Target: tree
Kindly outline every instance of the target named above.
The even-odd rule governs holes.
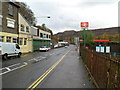
[[[42,24],[42,26],[41,26],[43,30],[47,30],[46,26],[44,25],[46,24]]]
[[[33,12],[27,4],[23,2],[16,2],[16,5],[17,3],[20,7],[19,11],[22,16],[27,20],[29,24],[35,26],[37,22],[37,20]]]
[[[89,31],[85,31],[86,44],[89,45],[91,45],[93,42],[94,38],[94,34],[91,30]],[[83,40],[84,40],[84,31],[79,32],[82,34],[80,34]]]

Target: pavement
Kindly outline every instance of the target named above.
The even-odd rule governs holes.
[[[26,88],[30,87],[35,88],[92,88],[92,86],[87,75],[87,72],[82,60],[79,56],[77,50],[76,52],[75,47],[74,45],[70,45],[70,46],[66,48],[65,47],[49,50],[51,51],[45,52],[35,52],[24,55],[20,58],[15,58],[17,57],[12,58],[9,60],[3,61],[3,66],[0,70],[2,70],[2,74],[1,72],[0,75],[2,75],[2,87],[5,88]]]

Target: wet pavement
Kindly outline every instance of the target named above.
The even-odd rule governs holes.
[[[24,55],[20,58],[12,58],[9,60],[3,61],[3,68],[1,69],[0,70],[4,69],[2,73],[1,72],[2,78],[3,88],[27,88],[31,86],[34,82],[34,87],[37,88],[91,88],[92,86],[87,75],[87,73],[81,58],[78,55],[77,51],[75,51],[75,46],[73,45],[71,45],[67,48],[64,47],[62,48],[53,49],[47,52],[37,52],[31,53]]]

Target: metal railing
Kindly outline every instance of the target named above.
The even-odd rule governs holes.
[[[87,49],[83,47],[80,47],[80,50],[81,56],[83,60],[90,72],[93,77],[100,88],[120,88],[120,58],[116,58],[112,57],[111,53],[110,55],[108,55],[100,53],[98,53],[95,51],[91,49]]]

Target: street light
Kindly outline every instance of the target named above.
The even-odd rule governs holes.
[[[49,16],[42,16],[40,17],[35,17],[38,18],[52,18]]]

